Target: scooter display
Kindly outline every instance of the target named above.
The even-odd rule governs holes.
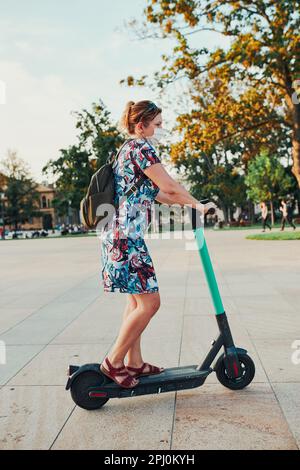
[[[119,398],[132,397],[149,394],[156,394],[195,388],[203,385],[209,374],[215,372],[218,380],[222,385],[232,390],[241,390],[251,383],[255,374],[255,365],[245,349],[235,346],[226,314],[223,305],[204,235],[204,230],[200,213],[194,209],[190,209],[190,215],[194,234],[214,308],[219,334],[211,343],[211,347],[201,364],[190,365],[179,367],[167,368],[159,374],[139,377],[139,382],[134,388],[128,389],[121,387],[102,373],[98,363],[91,363],[80,366],[70,365],[68,369],[68,379],[65,390],[70,390],[73,401],[80,407],[88,410],[99,409],[111,398]],[[214,214],[214,208],[208,210],[208,214]],[[202,200],[201,203],[205,204],[208,200]],[[217,357],[223,347],[223,352]]]

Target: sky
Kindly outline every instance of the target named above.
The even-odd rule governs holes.
[[[117,123],[128,100],[155,99],[154,92],[147,88],[121,86],[118,81],[131,75],[137,78],[145,74],[152,76],[156,70],[160,70],[163,63],[161,54],[171,54],[175,41],[168,39],[161,41],[150,39],[141,41],[136,38],[133,32],[126,28],[124,22],[134,18],[142,22],[142,12],[148,2],[144,0],[45,0],[8,1],[0,0],[0,160],[6,157],[8,150],[15,150],[20,158],[28,162],[33,177],[40,183],[48,178],[42,174],[42,167],[51,159],[60,157],[59,149],[68,147],[76,143],[75,117],[70,112],[90,108],[92,103],[101,99],[111,113],[112,120]],[[199,48],[213,39],[216,44],[218,39],[210,33],[204,34],[199,41]],[[171,123],[175,117],[174,110],[166,110],[164,122]],[[172,92],[181,93],[180,84]]]

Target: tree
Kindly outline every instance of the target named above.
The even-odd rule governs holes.
[[[264,151],[250,162],[248,168],[248,174],[246,175],[245,182],[248,188],[247,193],[248,197],[256,203],[264,201],[270,201],[271,210],[272,224],[274,224],[274,200],[282,198],[292,189],[293,183],[292,178],[287,173],[285,169],[276,156],[271,156],[265,151]]]
[[[238,90],[238,83],[226,68],[218,69],[218,76],[214,77],[211,73],[203,76],[201,80],[195,79],[191,95],[194,107],[190,112],[181,114],[177,118],[177,123],[174,128],[182,137],[179,142],[173,145],[171,149],[171,156],[173,161],[185,154],[188,148],[210,154],[214,153],[218,149],[222,153],[231,151],[238,159],[242,168],[246,171],[248,161],[259,153],[262,148],[268,148],[271,153],[275,152],[284,157],[289,153],[289,132],[282,118],[278,114],[274,108],[270,108],[263,87],[252,88],[243,86]]]
[[[297,94],[300,87],[299,77],[300,67],[299,55],[300,38],[299,34],[300,24],[300,0],[204,0],[200,2],[193,0],[148,0],[145,10],[146,21],[136,33],[142,38],[151,37],[158,38],[175,37],[176,45],[169,56],[163,55],[164,64],[161,70],[153,75],[158,88],[164,89],[167,85],[177,80],[184,78],[192,82],[205,74],[215,78],[226,73],[253,89],[259,87],[267,101],[272,112],[267,120],[263,119],[252,120],[252,136],[255,140],[255,130],[263,129],[265,125],[267,130],[276,113],[279,121],[288,128],[293,161],[292,170],[300,187],[300,104]],[[196,48],[189,43],[193,36],[207,30],[215,31],[231,41],[228,48],[218,48],[210,50],[206,47]],[[244,133],[249,134],[249,123],[246,118],[244,125],[241,119],[241,108],[230,107],[232,122],[237,116],[239,124],[239,138]],[[144,75],[138,79],[130,76],[120,81],[129,85],[145,85],[148,77]],[[224,140],[228,137],[227,122],[220,128],[219,138]],[[137,29],[137,21],[131,21],[131,26]],[[154,32],[149,34],[148,25],[153,26]],[[217,141],[212,140],[212,146]]]
[[[32,217],[37,217],[41,216],[41,212],[36,208],[40,206],[40,199],[39,194],[37,191],[37,183],[31,178],[27,163],[23,160],[17,157],[17,152],[9,150],[7,158],[1,161],[2,171],[6,178],[6,184],[5,195],[7,199],[7,204],[5,207],[5,223],[13,225],[16,231],[18,228],[18,224],[27,222]]]
[[[68,214],[69,207],[78,210],[81,200],[84,196],[92,175],[95,170],[95,164],[89,160],[90,155],[86,150],[81,150],[79,146],[73,145],[66,149],[60,149],[61,156],[55,160],[51,160],[43,167],[42,172],[52,176],[55,178],[55,188],[56,194],[51,203],[60,217]]]
[[[109,153],[113,152],[113,154],[123,141],[125,137],[117,130],[117,124],[112,122],[110,113],[101,99],[100,99],[98,103],[92,103],[92,110],[90,111],[84,109],[80,112],[73,112],[73,113],[77,120],[76,127],[80,131],[78,135],[79,147],[84,149],[97,159],[97,169],[104,164]]]
[[[81,199],[84,197],[93,173],[105,163],[107,158],[111,152],[115,152],[122,140],[116,126],[111,122],[110,113],[106,108],[101,99],[98,103],[92,103],[92,110],[89,111],[85,109],[80,112],[72,112],[77,120],[75,126],[79,131],[77,145],[72,145],[66,149],[60,149],[60,157],[55,160],[49,160],[42,170],[43,173],[50,174],[56,178],[55,187],[57,193],[53,201],[53,205],[60,216],[67,215],[69,206],[78,211]]]
[[[200,200],[206,197],[212,199],[223,211],[225,222],[229,221],[229,212],[233,213],[235,209],[243,204],[246,199],[246,187],[244,181],[244,176],[239,167],[238,159],[229,155],[229,152],[224,152],[219,149],[215,149],[216,151],[209,155],[201,153],[198,158],[190,155],[176,161],[176,168],[185,174],[190,190],[194,197]]]

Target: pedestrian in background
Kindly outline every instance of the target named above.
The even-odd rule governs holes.
[[[292,220],[293,211],[293,207],[290,201],[289,200],[288,206],[284,199],[281,200],[281,205],[279,209],[282,213],[281,228],[280,230],[282,231],[284,230],[286,221],[293,227],[293,230],[297,229]]]
[[[262,226],[263,230],[261,231],[265,232],[265,227],[267,226],[270,230],[271,232],[271,227],[268,223],[267,221],[268,217],[268,208],[265,202],[261,202],[260,204],[262,220]]]

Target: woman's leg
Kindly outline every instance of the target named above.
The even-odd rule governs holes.
[[[137,340],[148,324],[152,317],[157,311],[160,305],[160,296],[158,291],[154,293],[142,294],[132,294],[136,301],[137,305],[124,320],[117,339],[112,350],[107,357],[115,368],[124,364],[124,359],[128,351]]]
[[[295,231],[296,227],[294,224],[291,216],[287,216],[287,220],[291,226],[292,226]]]
[[[137,367],[143,363],[143,361],[141,351],[141,335],[140,335],[131,346],[128,350],[127,355],[128,359],[128,363],[133,366],[137,365]],[[125,322],[127,318],[131,313],[137,306],[137,302],[135,298],[132,294],[128,294],[127,299],[127,301],[123,316],[123,323]]]

